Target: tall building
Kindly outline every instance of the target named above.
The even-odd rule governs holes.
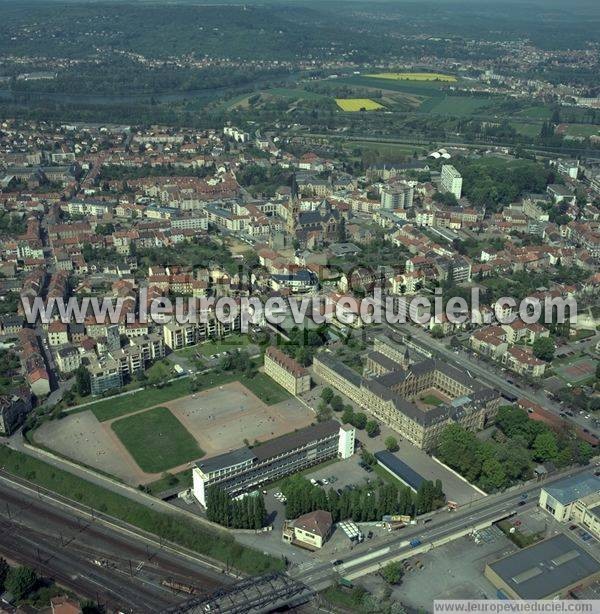
[[[384,187],[381,192],[381,207],[385,210],[406,209],[413,206],[414,189],[413,186],[407,183],[396,183],[398,184],[389,185]]]
[[[206,490],[216,484],[231,495],[235,496],[255,490],[264,484],[284,477],[337,456],[342,459],[349,458],[354,452],[354,428],[346,425],[342,426],[335,420],[324,421],[257,445],[252,448],[244,447],[211,458],[199,460],[193,468],[193,491],[195,498],[206,507]]]
[[[462,175],[457,171],[453,165],[443,165],[441,171],[441,179],[440,190],[445,193],[450,192],[458,199],[460,199],[462,194]]]

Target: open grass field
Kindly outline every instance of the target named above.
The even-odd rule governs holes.
[[[372,88],[386,92],[397,92],[406,93],[415,96],[421,96],[425,97],[434,96],[444,96],[444,90],[448,88],[449,83],[440,81],[414,81],[385,79],[366,76],[353,76],[337,79],[336,84],[366,88]]]
[[[147,473],[157,473],[168,470],[199,458],[205,455],[194,438],[167,407],[158,407],[153,409],[120,419],[112,423],[112,429],[142,470]]]
[[[423,82],[431,81],[454,82],[458,81],[455,76],[436,73],[378,73],[376,74],[372,74],[366,75],[367,77],[392,80],[416,81]]]
[[[99,421],[105,421],[129,414],[138,410],[154,406],[179,397],[188,394],[190,385],[188,378],[181,378],[163,386],[160,388],[150,387],[131,394],[114,398],[108,398],[93,404],[88,407],[82,408],[82,410],[91,410]],[[233,374],[229,377],[234,378]]]
[[[250,343],[249,339],[247,335],[233,334],[219,340],[210,341],[191,346],[175,352],[176,355],[188,358],[194,358],[198,354],[201,356],[209,356],[226,351],[230,351],[247,347]]]
[[[115,477],[129,485],[152,484],[161,479],[164,471],[180,472],[186,470],[188,462],[204,456],[218,454],[243,446],[246,439],[250,442],[267,440],[311,424],[315,418],[313,412],[262,373],[258,373],[255,377],[249,379],[230,374],[207,374],[204,389],[189,395],[189,388],[184,395],[154,404],[148,408],[123,408],[113,417],[100,421],[91,409],[72,413],[60,419],[44,422],[32,435],[34,442],[41,447],[84,466]],[[164,483],[151,488],[163,488]]]
[[[453,96],[449,95],[441,98],[431,98],[423,103],[419,108],[419,112],[426,112],[443,115],[462,116],[467,116],[475,114],[492,103],[491,99],[486,97],[464,96]]]
[[[521,117],[536,119],[540,119],[542,120],[551,118],[552,112],[549,107],[540,105],[533,106],[527,107],[517,112],[515,115]]]
[[[568,124],[564,133],[568,136],[579,137],[589,137],[595,135],[600,135],[600,126],[596,125],[588,124]]]
[[[168,407],[176,417],[195,438],[202,449],[209,455],[219,454],[242,446],[247,439],[252,444],[255,440],[264,441],[306,426],[314,421],[314,413],[295,398],[289,398],[276,404],[268,405],[250,389],[239,382],[231,382],[168,403]],[[268,387],[270,380],[265,378],[264,385]]]
[[[530,137],[535,137],[540,135],[541,125],[536,123],[526,123],[515,121],[509,124],[520,134]]]
[[[68,413],[74,414],[80,411],[91,411],[100,422],[111,420],[144,409],[156,406],[190,394],[190,379],[182,377],[160,387],[149,387],[127,395],[105,399]],[[257,373],[252,379],[238,373],[213,371],[200,376],[198,392],[220,385],[238,381],[243,383],[268,405],[278,403],[291,397],[287,391],[262,373]]]
[[[384,108],[382,105],[370,99],[360,98],[355,99],[336,99],[336,103],[344,112],[354,112],[376,110]]]

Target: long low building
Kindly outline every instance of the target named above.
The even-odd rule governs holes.
[[[214,457],[197,461],[193,469],[193,494],[202,506],[206,506],[206,493],[208,488],[217,485],[231,495],[235,496],[255,490],[265,483],[279,479],[335,457],[345,459],[353,456],[355,444],[355,428],[348,425],[342,425],[334,420],[324,421],[257,445],[252,448],[246,446]]]
[[[374,454],[374,455],[380,465],[389,473],[416,492],[425,480],[421,475],[416,472],[409,466],[392,453],[388,451],[381,451]]]
[[[419,357],[411,358],[407,348],[402,349],[395,341],[378,338],[374,350],[368,357],[363,377],[339,361],[327,350],[316,355],[313,361],[313,373],[321,378],[421,449],[430,450],[436,446],[442,431],[448,424],[457,423],[472,431],[483,429],[495,416],[502,399],[498,392],[471,377],[466,373],[440,360]]]

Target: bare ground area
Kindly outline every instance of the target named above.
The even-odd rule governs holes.
[[[130,455],[106,423],[100,423],[91,411],[85,411],[57,420],[46,422],[35,431],[34,440],[45,447],[76,462],[115,476],[128,484],[138,484],[144,475],[135,463]]]
[[[314,413],[297,400],[293,398],[271,406],[265,404],[244,386],[237,381],[163,404],[170,409],[196,439],[208,457],[243,446],[245,438],[252,444],[255,440],[265,441],[311,424],[315,419]]]

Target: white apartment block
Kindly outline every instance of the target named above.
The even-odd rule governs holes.
[[[440,190],[445,193],[446,192],[452,193],[457,199],[460,199],[462,194],[462,176],[453,165],[443,165],[441,171],[441,179]]]

